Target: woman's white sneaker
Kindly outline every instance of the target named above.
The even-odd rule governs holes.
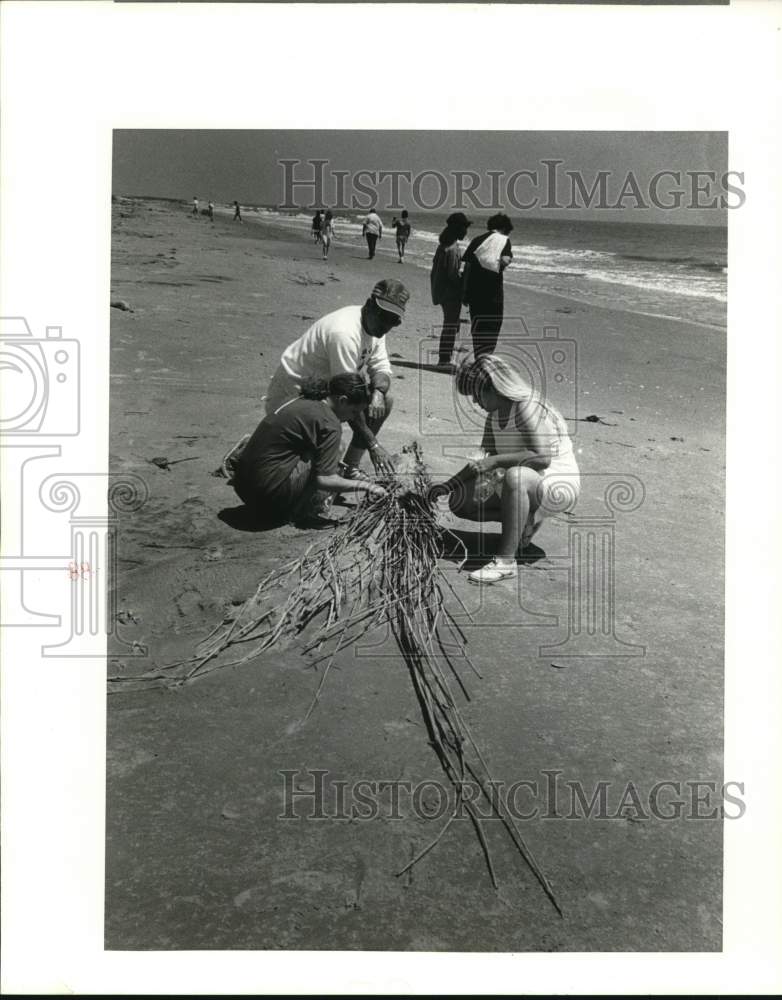
[[[484,566],[477,570],[468,573],[468,579],[471,583],[478,584],[492,584],[500,582],[505,579],[515,578],[518,574],[518,568],[514,559],[508,561],[495,559]]]

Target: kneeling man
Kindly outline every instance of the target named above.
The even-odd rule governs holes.
[[[266,399],[266,412],[271,415],[287,402],[298,397],[303,380],[312,377],[328,380],[341,373],[366,371],[370,379],[371,396],[367,410],[348,422],[354,436],[343,458],[342,475],[348,479],[361,478],[360,463],[367,448],[375,470],[380,473],[394,472],[390,456],[377,440],[377,434],[391,411],[393,400],[389,393],[391,370],[384,337],[402,322],[410,293],[397,279],[383,279],[377,283],[363,306],[346,306],[319,319],[283,352],[280,364],[270,383]]]

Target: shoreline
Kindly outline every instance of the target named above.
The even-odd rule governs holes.
[[[724,325],[656,312],[650,312],[621,305],[610,305],[603,302],[597,302],[585,295],[581,298],[577,295],[551,291],[533,286],[515,277],[519,272],[514,271],[505,277],[506,296],[510,288],[518,288],[530,293],[595,309],[641,316],[688,325],[721,333],[727,335],[727,304],[725,308],[726,321]],[[309,239],[313,246],[305,220],[285,222],[278,216],[271,218],[264,217],[265,209],[242,217],[245,223],[256,223],[267,229],[278,230],[280,234],[289,237],[291,233],[301,234]],[[363,243],[359,240],[337,236],[332,245],[332,252],[338,252],[340,246],[354,248],[363,247]],[[410,261],[415,267],[428,273],[431,263],[410,256]],[[215,208],[215,215],[231,221],[231,211]],[[379,247],[377,252],[378,256],[384,251],[384,247]],[[333,257],[334,262],[338,261],[339,257]],[[393,238],[389,229],[389,239]]]

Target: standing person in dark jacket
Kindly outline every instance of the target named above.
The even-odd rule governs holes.
[[[439,345],[438,367],[448,370],[452,368],[452,356],[459,329],[462,302],[461,249],[458,241],[466,237],[468,228],[472,224],[462,212],[455,212],[447,218],[445,228],[440,235],[438,247],[434,255],[430,277],[432,300],[433,304],[442,306],[443,322]]]
[[[494,353],[503,321],[503,272],[512,259],[511,243],[508,237],[513,227],[507,215],[498,213],[488,220],[486,233],[472,240],[463,256],[464,272],[464,302],[468,304],[470,310],[473,351],[476,358],[483,354]]]
[[[323,220],[323,215],[322,210],[318,209],[313,217],[311,227],[311,233],[316,244],[321,241],[321,235]]]

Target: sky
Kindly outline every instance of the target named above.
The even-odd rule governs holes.
[[[465,191],[473,184],[479,205],[507,211],[509,215],[724,226],[727,213],[718,206],[721,195],[735,205],[742,195],[729,192],[722,180],[727,166],[727,132],[561,132],[214,130],[118,130],[114,132],[113,194],[189,199],[275,206],[295,204],[305,210],[318,201],[331,206],[339,201],[341,182],[343,203],[360,211],[373,199],[381,210],[408,207],[414,211],[480,210]],[[409,172],[409,178],[373,177],[370,172]],[[654,190],[649,185],[660,171],[674,172],[660,177]],[[734,176],[728,183],[741,191],[742,182]],[[693,177],[693,172],[714,172],[715,177]],[[318,173],[323,178],[323,189],[314,187]],[[299,160],[298,165],[282,166],[283,160]],[[328,161],[321,167],[311,165],[313,160]],[[304,180],[308,184],[291,187],[291,182]]]

